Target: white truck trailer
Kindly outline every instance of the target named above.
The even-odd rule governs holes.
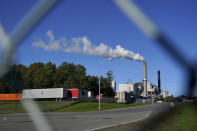
[[[22,92],[22,99],[26,99],[30,98],[35,99],[59,99],[66,98],[67,96],[67,92],[66,88],[50,88],[46,89],[24,89]]]

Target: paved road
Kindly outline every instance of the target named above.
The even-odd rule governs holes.
[[[141,120],[147,117],[151,114],[154,114],[160,111],[167,110],[169,107],[169,103],[160,104],[148,105],[142,106],[123,109],[119,109],[107,111],[88,112],[78,113],[45,113],[45,116],[50,124],[50,125],[54,131],[66,131],[64,130],[72,131],[76,131],[91,130],[98,129],[104,127],[108,127],[113,125],[117,125],[123,123]],[[29,119],[28,114],[9,114],[3,115],[4,114],[0,115],[0,131],[11,131],[15,130],[20,131],[35,131],[36,129],[33,122]]]

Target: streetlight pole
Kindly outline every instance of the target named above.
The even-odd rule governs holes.
[[[99,63],[99,111],[101,108],[101,101],[100,94],[101,96],[100,87],[100,78],[101,74],[100,76],[101,72],[101,66],[104,62],[108,60],[108,61],[112,61],[112,58],[108,58],[108,59],[103,61]]]
[[[101,107],[100,104],[100,69],[101,63],[99,63],[99,111]]]

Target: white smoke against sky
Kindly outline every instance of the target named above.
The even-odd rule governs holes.
[[[65,38],[61,38],[57,40],[54,39],[54,36],[51,30],[50,29],[47,33],[46,31],[46,36],[50,37],[49,38],[48,44],[43,41],[45,40],[40,40],[33,42],[32,46],[33,45],[35,47],[39,47],[45,49],[43,50],[52,51],[56,51],[61,50],[63,49],[62,44],[63,46],[66,42],[66,39]]]
[[[139,54],[125,49],[119,45],[117,45],[115,49],[113,49],[103,43],[101,43],[97,46],[93,44],[92,43],[90,40],[88,40],[87,36],[79,37],[75,37],[71,39],[70,43],[67,43],[65,37],[55,40],[55,38],[52,31],[50,29],[46,34],[49,39],[48,43],[44,42],[43,40],[39,40],[32,43],[32,44],[34,47],[43,48],[44,50],[51,51],[63,51],[67,53],[80,53],[89,55],[93,55],[101,57],[112,58],[123,58],[131,60],[144,61],[144,57]]]

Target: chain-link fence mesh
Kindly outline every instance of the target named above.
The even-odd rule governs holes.
[[[187,96],[194,96],[194,89],[196,85],[197,79],[196,77],[197,71],[196,65],[191,64],[191,62],[183,57],[181,53],[173,46],[173,42],[168,39],[161,31],[133,2],[134,1],[128,0],[114,0],[114,2],[130,20],[131,21],[135,23],[141,31],[143,31],[145,35],[146,35],[157,42],[164,50],[174,58],[174,60],[178,62],[188,74],[187,89]],[[0,41],[2,50],[0,68],[0,77],[1,77],[6,74],[9,70],[10,65],[13,64],[13,57],[15,53],[16,46],[23,40],[23,38],[27,36],[36,25],[47,13],[58,1],[59,0],[40,0],[27,14],[19,23],[16,27],[9,36],[5,31],[2,25],[0,23]],[[25,108],[36,125],[37,129],[41,131],[42,130],[50,131],[52,129],[47,122],[47,121],[42,114],[40,110],[34,101],[30,100],[28,101],[23,101],[22,103]]]
[[[57,2],[59,0],[49,0],[51,1],[45,0],[40,0],[40,1],[35,4],[35,5],[25,16],[18,24],[14,30],[13,30],[11,35],[9,36],[5,31],[2,25],[0,25],[0,40],[2,51],[2,56],[0,66],[0,77],[1,77],[7,73],[9,69],[9,68],[13,62],[13,59],[16,47],[23,39],[23,38],[27,36],[27,34],[31,32],[31,31],[36,25],[47,13]],[[47,121],[43,116],[40,110],[36,104],[33,100],[30,100],[26,101],[22,101],[22,105],[23,105],[27,112],[29,112],[29,115],[32,120],[35,123],[37,130],[44,131],[50,131],[51,129]]]

